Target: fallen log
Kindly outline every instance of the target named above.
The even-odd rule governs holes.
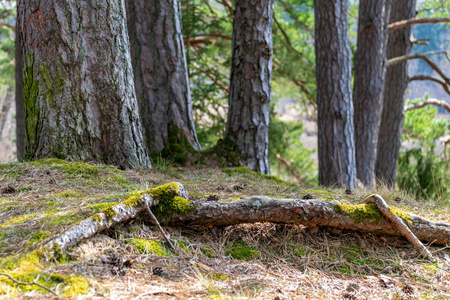
[[[43,246],[54,254],[60,251],[64,252],[70,247],[100,232],[117,224],[129,221],[145,211],[147,205],[152,208],[161,222],[173,226],[189,226],[193,225],[216,226],[226,226],[247,223],[268,222],[284,224],[295,224],[307,227],[323,227],[364,232],[402,236],[397,227],[383,216],[374,204],[349,205],[332,199],[319,200],[287,199],[272,198],[264,196],[254,196],[230,202],[209,201],[203,202],[196,201],[188,202],[188,193],[180,183],[170,183],[139,194],[74,225],[57,237]],[[390,211],[402,219],[416,237],[422,241],[442,245],[450,244],[450,224],[435,222],[390,207]]]

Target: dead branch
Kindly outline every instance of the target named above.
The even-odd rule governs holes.
[[[254,196],[248,198],[230,202],[209,201],[205,202],[190,202],[191,210],[182,214],[175,214],[162,221],[166,224],[177,226],[189,226],[193,225],[214,226],[226,226],[247,223],[269,222],[287,224],[296,224],[308,227],[322,227],[365,232],[403,236],[402,232],[391,222],[381,215],[365,215],[370,208],[365,206],[373,204],[345,205],[335,200],[334,201],[313,199],[312,200],[271,198],[264,196]],[[159,201],[153,199],[149,193],[144,193],[131,205],[126,200],[73,226],[51,241],[44,246],[51,249],[56,245],[63,253],[68,248],[106,229],[134,218],[148,207],[158,205]],[[405,213],[407,223],[412,233],[421,241],[442,245],[450,244],[450,224],[439,223],[424,219],[418,216]],[[187,192],[182,185],[177,183],[179,196],[188,199]]]
[[[168,244],[171,248],[172,250],[176,251],[176,250],[169,237],[165,232],[159,223],[157,219],[152,212],[148,204],[148,202],[145,202],[146,206],[147,212],[150,216],[153,222],[154,223],[155,223],[158,229],[161,233]]]
[[[397,57],[387,60],[386,65],[386,67],[390,67],[404,62],[411,59],[421,59],[424,61],[443,78],[446,83],[450,85],[450,79],[441,71],[439,67],[430,60],[427,56],[431,55],[442,54],[446,55],[447,59],[448,59],[447,53],[445,51],[441,51],[439,52],[431,52],[420,54],[411,54],[403,56]]]
[[[440,23],[448,23],[450,22],[450,18],[413,18],[411,19],[403,20],[389,24],[388,27],[390,32],[397,30],[402,29],[409,26],[417,24],[421,24]]]
[[[392,213],[384,199],[380,195],[375,194],[368,197],[363,203],[370,204],[374,204],[387,219],[392,222],[397,229],[418,249],[420,254],[425,258],[432,260],[435,260],[431,253],[429,251],[403,222],[402,219]]]
[[[329,201],[314,199],[309,200],[295,199],[280,199],[263,196],[255,196],[231,202],[191,202],[194,210],[185,215],[174,215],[168,222],[173,226],[185,225],[226,226],[247,223],[266,222],[302,225],[308,227],[323,227],[347,230],[402,236],[396,227],[390,222],[384,218],[368,218],[360,220],[349,215],[340,209],[341,205],[340,201]],[[434,222],[412,214],[408,217],[408,225],[417,238],[425,242],[433,242],[440,245],[450,244],[450,224]],[[363,211],[365,207],[359,206],[349,206],[357,211]]]
[[[45,244],[42,248],[49,249],[50,251],[54,251],[54,246],[60,248],[62,252],[65,252],[68,248],[77,244],[84,240],[89,238],[104,230],[112,227],[117,224],[126,222],[134,218],[143,211],[145,211],[147,205],[150,207],[160,204],[158,200],[152,198],[149,193],[143,193],[138,200],[132,203],[125,201],[109,208],[105,211],[100,212],[84,220],[77,224],[72,226],[54,239]],[[178,195],[186,199],[188,198],[188,194],[181,183],[175,183],[178,187]]]
[[[445,82],[431,76],[421,75],[415,75],[417,76],[413,76],[409,77],[409,82],[417,80],[422,81],[427,80],[435,82],[441,85],[446,92],[450,95],[450,89],[448,85]]]
[[[447,102],[443,100],[441,100],[434,98],[430,98],[417,103],[416,103],[405,106],[405,111],[411,111],[409,110],[419,109],[424,107],[428,105],[436,105],[445,108],[449,113],[450,111],[450,103]]]
[[[41,284],[37,283],[37,279],[34,281],[30,283],[26,282],[23,282],[16,279],[10,275],[6,273],[0,273],[0,276],[4,276],[9,278],[10,280],[19,285],[34,285],[38,286],[43,289],[55,295],[59,295],[57,293]]]

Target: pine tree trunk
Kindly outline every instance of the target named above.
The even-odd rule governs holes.
[[[265,0],[259,1],[243,0],[235,2],[232,45],[232,57],[228,117],[225,137],[235,142],[242,156],[242,163],[252,170],[265,174],[270,174],[268,154],[268,143],[269,117],[271,94],[271,81],[273,50],[272,35],[272,29],[274,6],[274,0]]]
[[[23,45],[20,32],[17,26],[16,28],[15,53],[15,110],[16,118],[15,116],[16,124],[16,155],[18,160],[21,162],[24,156],[25,144],[25,126],[24,105],[23,82],[23,70],[22,53],[22,49]]]
[[[326,186],[337,185],[353,188],[356,186],[355,149],[354,143],[353,110],[351,84],[351,54],[348,33],[347,0],[315,0],[315,34],[317,94],[318,118],[318,144],[319,166],[319,183]]]
[[[179,0],[126,0],[127,17],[136,90],[146,142],[151,153],[157,154],[164,150],[168,156],[176,157],[178,144],[184,148],[189,147],[193,150],[200,150],[201,148],[197,139],[193,118],[192,105],[190,95],[185,52],[181,30],[181,13]]]
[[[374,183],[376,154],[377,147],[378,133],[382,108],[382,100],[385,74],[386,50],[386,39],[388,32],[389,3],[385,0],[369,0],[360,2],[359,8],[358,31],[357,46],[355,64],[355,72],[353,92],[354,116],[356,160],[357,177],[365,186],[372,187]]]
[[[394,187],[397,171],[397,165],[401,142],[401,135],[403,127],[404,111],[404,97],[408,82],[407,61],[406,62],[387,68],[386,73],[383,101],[383,108],[378,139],[377,156],[375,170],[376,176],[379,181],[390,187]],[[410,54],[412,48],[412,44],[410,40],[411,30],[411,26],[406,28],[390,32],[389,35],[386,53],[388,59],[405,55]],[[390,13],[389,23],[412,18],[415,16],[416,0],[398,0],[392,2],[391,15]]]
[[[23,59],[25,118],[26,130],[25,157],[31,159],[46,157],[54,157],[88,161],[97,161],[124,167],[145,166],[150,164],[144,144],[134,85],[125,15],[125,7],[122,0],[102,0],[94,2],[89,1],[45,0],[38,1],[28,0],[19,0],[18,5],[18,19],[19,33],[23,40],[22,55]]]

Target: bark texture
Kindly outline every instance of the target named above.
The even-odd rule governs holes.
[[[235,3],[232,44],[232,57],[228,115],[226,132],[225,136],[235,142],[242,155],[242,163],[252,170],[265,174],[270,174],[268,151],[269,118],[271,94],[271,78],[273,53],[272,30],[274,6],[274,0],[255,1],[251,0],[242,0]]]
[[[389,4],[390,0],[369,0],[360,2],[359,8],[358,31],[357,46],[355,62],[355,73],[353,91],[354,119],[355,135],[355,150],[357,177],[365,186],[372,187],[374,183],[375,175],[375,166],[378,135],[380,121],[382,109],[382,99],[384,86],[386,54],[386,41],[388,30]]]
[[[131,53],[137,97],[147,145],[150,152],[157,154],[166,149],[170,157],[179,149],[173,149],[176,144],[189,146],[196,150],[201,150],[197,137],[193,120],[192,105],[190,96],[186,58],[181,27],[180,0],[126,0],[128,26],[131,48]]]
[[[21,34],[17,26],[16,28],[15,51],[15,95],[16,133],[16,153],[18,161],[22,161],[24,156],[25,144],[25,121],[23,83],[23,67],[22,52],[23,44]]]
[[[397,173],[397,165],[401,142],[401,135],[403,127],[404,113],[404,97],[408,82],[407,61],[400,64],[388,67],[386,71],[385,84],[383,98],[383,107],[379,131],[375,171],[377,180],[385,184],[389,187],[394,187]],[[411,27],[406,27],[399,30],[393,31],[389,33],[387,48],[386,53],[387,59],[407,55],[411,52],[412,44],[410,40],[411,32]],[[389,21],[391,23],[415,17],[416,0],[399,0],[397,1],[392,1],[391,11]]]
[[[125,167],[145,166],[150,164],[145,148],[135,92],[126,24],[125,7],[123,0],[78,1],[58,0],[54,1],[46,0],[39,1],[21,0],[18,3],[18,19],[19,33],[23,40],[22,56],[24,65],[23,70],[26,135],[25,146],[25,157],[31,159],[46,157],[68,158],[75,160],[92,160]]]
[[[319,183],[326,186],[337,185],[354,188],[356,184],[355,149],[354,142],[353,110],[351,84],[351,53],[348,32],[347,1],[343,0],[336,1],[328,0],[315,0],[315,36],[317,95],[318,117],[318,145],[319,167]]]

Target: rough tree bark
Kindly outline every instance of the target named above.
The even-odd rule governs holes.
[[[351,84],[351,54],[348,33],[347,0],[334,1],[330,0],[315,0],[315,36],[317,95],[318,117],[318,143],[319,165],[319,183],[323,185],[339,185],[354,188],[356,184],[355,151],[354,141],[353,110]]]
[[[403,126],[404,114],[404,96],[408,82],[407,61],[397,65],[388,67],[386,71],[384,92],[383,97],[383,107],[379,131],[375,172],[377,180],[381,183],[385,184],[389,187],[393,187],[395,184],[398,157],[401,144],[401,135]],[[411,27],[406,27],[399,30],[393,31],[389,33],[387,48],[386,53],[387,59],[407,55],[411,52],[412,44],[410,40],[411,32]],[[392,1],[391,11],[389,21],[391,23],[415,17],[416,0],[399,0],[397,1]]]
[[[139,104],[140,113],[149,152],[158,154],[165,150],[166,154],[172,157],[180,149],[174,149],[175,143],[196,150],[201,150],[197,137],[193,120],[192,107],[190,95],[185,51],[181,29],[180,0],[126,0],[127,19],[131,48],[131,54],[135,80],[136,94]]]
[[[386,46],[386,40],[388,32],[388,24],[390,0],[368,0],[360,2],[359,9],[358,28],[357,47],[355,59],[355,73],[353,91],[354,119],[355,135],[355,150],[357,177],[365,186],[372,187],[374,183],[375,175],[375,167],[378,133],[382,108],[382,100],[385,76]]]
[[[15,133],[15,127],[14,116],[15,112],[14,93],[14,87],[11,85],[6,85],[0,92],[0,162],[7,162],[15,160],[14,153],[16,150],[15,143],[13,142]]]
[[[16,25],[15,53],[15,94],[16,124],[16,153],[18,161],[22,161],[24,156],[25,144],[25,121],[23,85],[23,72],[22,49],[23,45],[21,35]]]
[[[78,1],[59,0],[55,1],[45,0],[40,1],[18,0],[18,18],[19,34],[23,41],[22,55],[24,64],[23,69],[26,135],[25,146],[25,157],[31,159],[51,157],[98,161],[124,167],[144,166],[150,163],[145,149],[135,93],[125,15],[125,7],[122,0]]]
[[[242,155],[242,163],[252,170],[265,174],[270,174],[268,151],[269,116],[271,95],[271,79],[273,54],[272,29],[274,6],[274,0],[255,1],[251,0],[242,0],[235,3],[234,21],[233,26],[232,57],[228,117],[225,137],[230,139],[236,143]]]

